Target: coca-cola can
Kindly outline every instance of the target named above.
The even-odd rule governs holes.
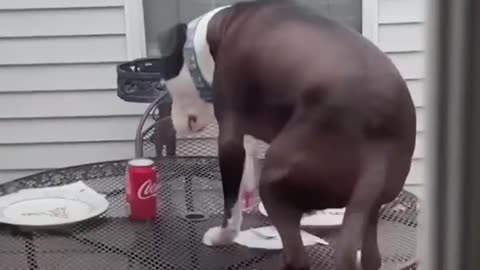
[[[157,207],[157,178],[153,160],[141,158],[143,159],[134,159],[129,161],[126,170],[126,197],[129,213],[129,218],[133,220],[150,220],[155,218]]]

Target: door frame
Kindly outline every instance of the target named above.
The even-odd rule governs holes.
[[[129,60],[146,57],[146,42],[143,5],[143,0],[124,0],[124,7],[126,34],[127,56]],[[377,44],[378,38],[378,0],[362,0],[362,34],[374,43]]]

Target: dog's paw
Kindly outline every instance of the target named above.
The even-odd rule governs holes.
[[[238,231],[233,229],[218,227],[213,227],[208,230],[204,235],[203,239],[203,243],[208,246],[217,246],[228,245],[233,243],[238,234]]]

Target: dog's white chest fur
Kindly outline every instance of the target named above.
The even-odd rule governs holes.
[[[196,28],[195,34],[193,38],[194,49],[197,57],[198,66],[206,81],[211,85],[213,80],[213,76],[215,65],[213,58],[210,53],[210,47],[207,41],[207,35],[208,25],[211,19],[217,12],[226,7],[221,7],[211,11],[204,15],[200,19]],[[192,22],[188,25],[191,26]]]

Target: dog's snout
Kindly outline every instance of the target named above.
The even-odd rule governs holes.
[[[197,117],[193,115],[188,115],[188,126],[190,130],[193,130],[194,123],[195,125],[197,121]]]

